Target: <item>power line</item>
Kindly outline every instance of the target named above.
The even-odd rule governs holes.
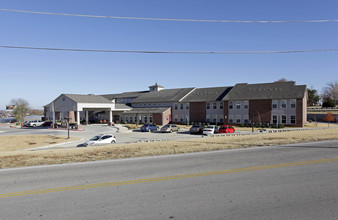
[[[4,45],[0,45],[0,48],[19,49],[45,50],[54,51],[63,51],[84,52],[88,52],[121,53],[138,53],[159,54],[263,54],[284,53],[299,53],[320,52],[331,52],[338,51],[338,49],[326,49],[304,50],[296,50],[274,51],[149,51],[122,50],[111,50],[89,49],[74,49],[68,48],[70,49],[62,48],[56,48],[36,47],[14,46]]]
[[[156,18],[134,17],[128,17],[112,16],[90,15],[77,14],[57,13],[48,12],[30,11],[20,10],[4,9],[0,9],[0,11],[18,12],[21,13],[41,14],[48,15],[70,16],[79,17],[101,18],[119,19],[138,20],[163,21],[168,21],[189,22],[201,22],[222,23],[313,23],[334,22],[338,22],[338,19],[334,19],[330,20],[331,19],[319,20],[295,20],[291,21],[279,20],[244,20],[246,21],[238,20],[219,20],[191,19],[187,19],[165,18]]]

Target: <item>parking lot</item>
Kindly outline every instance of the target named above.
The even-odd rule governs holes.
[[[70,130],[70,137],[79,137],[81,140],[74,142],[61,144],[52,146],[48,146],[47,148],[72,148],[98,134],[114,134],[117,140],[117,144],[126,143],[131,143],[151,141],[157,141],[174,140],[192,138],[201,138],[203,135],[190,135],[188,129],[182,129],[178,132],[168,133],[162,133],[158,131],[148,132],[142,132],[138,129],[133,130],[129,130],[121,125],[117,125],[114,127],[99,124],[93,125],[82,126],[82,130],[78,131]],[[39,127],[33,128],[12,128],[7,124],[2,124],[0,127],[0,135],[49,135],[68,136],[68,130],[52,129]],[[46,149],[46,147],[43,147],[39,149]]]

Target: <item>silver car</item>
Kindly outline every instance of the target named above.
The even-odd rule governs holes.
[[[96,146],[102,145],[106,145],[114,143],[116,143],[116,137],[114,135],[110,134],[100,134],[93,137],[89,140],[84,143],[77,146],[78,147]]]
[[[163,126],[160,131],[164,133],[165,132],[170,133],[174,132],[178,132],[180,129],[177,125],[173,124],[168,124],[164,126]]]

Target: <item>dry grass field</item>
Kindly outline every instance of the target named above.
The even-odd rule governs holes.
[[[21,150],[30,149],[43,146],[52,145],[60,143],[77,140],[80,139],[76,137],[72,137],[68,140],[67,137],[50,135],[24,135],[16,136],[12,135],[14,136],[0,136],[0,153],[6,151],[14,151]]]
[[[124,144],[119,144],[96,147],[68,149],[32,151],[3,151],[0,155],[0,168],[40,165],[68,163],[111,159],[162,155],[197,152],[241,148],[245,148],[253,146],[263,146],[298,143],[328,140],[338,140],[338,129],[324,129],[322,130],[296,131],[279,133],[238,136],[208,137],[202,138],[171,141],[146,143]]]

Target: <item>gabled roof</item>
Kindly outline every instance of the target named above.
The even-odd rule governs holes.
[[[134,108],[129,111],[122,113],[125,114],[143,114],[158,113],[162,113],[170,109],[172,107],[160,107],[156,108]]]
[[[140,96],[132,101],[132,103],[143,103],[162,102],[178,102],[183,98],[190,92],[195,88],[181,88],[179,89],[167,89],[154,92],[145,93]]]
[[[74,101],[78,103],[112,103],[112,102],[102,96],[98,95],[94,95],[90,94],[89,95],[71,94],[62,94],[61,96],[63,95]]]
[[[193,91],[182,100],[182,102],[194,102],[213,101],[221,101],[226,94],[230,91],[232,87],[212,87],[210,88],[198,88]]]
[[[294,81],[289,81],[287,82],[276,82],[272,83],[254,84],[249,84],[245,83],[241,84],[236,84],[228,93],[223,99],[224,101],[235,100],[251,100],[274,99],[279,99],[304,98],[306,91],[306,85],[301,85],[297,86]]]
[[[136,91],[132,92],[127,92],[116,94],[105,94],[100,96],[106,97],[105,98],[110,100],[117,99],[134,98],[136,98],[145,93],[149,93],[149,91]]]
[[[115,109],[118,110],[124,110],[133,109],[131,107],[124,104],[115,104]]]

